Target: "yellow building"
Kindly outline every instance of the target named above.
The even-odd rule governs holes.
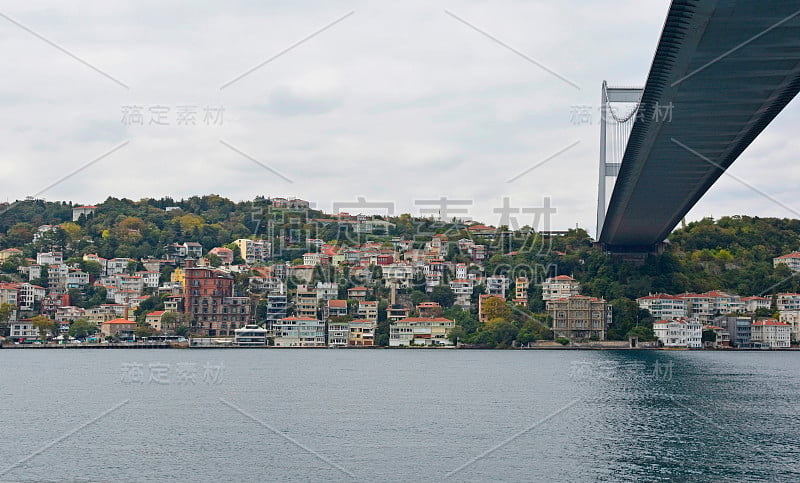
[[[171,282],[177,283],[181,284],[185,294],[186,288],[185,272],[181,267],[177,267],[172,273],[170,277]]]

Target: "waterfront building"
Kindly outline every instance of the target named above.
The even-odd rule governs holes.
[[[789,324],[771,319],[769,320],[762,320],[754,322],[752,326],[752,342],[758,342],[771,348],[790,348],[790,328]]]
[[[400,320],[394,323],[390,324],[390,338],[389,343],[390,347],[395,347],[415,345],[426,346],[451,346],[452,344],[447,338],[450,331],[455,325],[455,321],[441,317],[432,318],[426,317],[413,317]]]
[[[372,321],[364,319],[357,319],[349,322],[348,345],[356,347],[367,347],[374,346],[374,339],[376,327],[376,324]]]
[[[234,344],[243,347],[249,347],[266,346],[267,342],[267,330],[255,324],[249,324],[241,328],[234,330]]]
[[[571,340],[583,340],[588,339],[605,340],[606,331],[612,320],[612,306],[603,299],[578,295],[567,298],[547,301],[547,313],[552,317],[554,338],[565,337]]]
[[[325,347],[325,326],[324,322],[318,319],[309,317],[297,317],[293,316],[278,320],[273,325],[274,343],[276,347]]]

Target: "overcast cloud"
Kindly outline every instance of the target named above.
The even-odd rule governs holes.
[[[557,209],[552,228],[585,227],[593,234],[596,205],[600,86],[604,79],[615,85],[643,86],[669,3],[665,0],[603,2],[589,1],[536,2],[507,0],[434,2],[413,0],[400,2],[341,1],[137,2],[7,2],[2,6],[0,22],[1,118],[0,193],[10,201],[34,194],[127,140],[127,145],[39,196],[92,204],[109,196],[139,198],[217,193],[239,201],[259,196],[302,196],[328,212],[336,201],[394,201],[398,212],[421,213],[413,201],[441,198],[474,200],[468,215],[494,225],[499,219],[493,212],[505,196],[517,207],[541,206],[546,195]],[[729,171],[800,212],[796,191],[800,170],[796,169],[798,106],[794,100]],[[688,219],[735,214],[797,217],[792,212],[725,175],[690,213]],[[532,63],[462,23],[455,16],[496,37],[541,64]],[[571,118],[576,106],[593,106],[593,123],[576,125]],[[123,108],[141,105],[144,125],[125,125]],[[195,126],[176,125],[180,106],[196,106]],[[103,72],[97,72],[12,22],[11,18]],[[166,106],[166,126],[150,124],[150,107]],[[337,20],[329,29],[275,58],[283,50]],[[571,148],[510,183],[512,178],[572,144]],[[222,118],[205,119],[204,106],[223,107]],[[238,76],[275,57],[243,78]],[[259,165],[219,141],[257,160]]]

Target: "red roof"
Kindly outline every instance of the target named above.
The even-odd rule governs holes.
[[[328,306],[331,307],[342,308],[346,308],[348,303],[344,300],[340,300],[336,299],[334,300],[329,300],[328,302]]]
[[[792,252],[792,253],[776,257],[778,259],[798,258],[800,258],[800,252]]]
[[[764,320],[758,321],[753,323],[754,326],[789,326],[789,324],[787,323],[778,321],[773,319],[768,319],[770,320]]]
[[[480,224],[476,225],[475,225],[468,227],[468,230],[496,230],[493,227]]]
[[[147,314],[147,316],[160,316],[164,314],[166,312],[162,310],[163,311],[154,311]]]
[[[638,298],[637,300],[658,300],[662,299],[673,300],[682,300],[682,298],[678,296],[674,296],[669,294],[654,294],[650,295]]]
[[[401,319],[401,322],[452,322],[454,321],[443,317],[410,317],[408,318]]]
[[[551,278],[551,280],[570,281],[575,281],[575,279],[569,276],[565,275],[561,275]]]

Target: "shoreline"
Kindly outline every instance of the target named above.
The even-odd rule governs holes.
[[[800,351],[800,347],[759,349],[753,348],[696,349],[665,347],[637,347],[603,346],[580,347],[572,346],[555,346],[500,348],[471,347],[319,347],[234,346],[230,345],[206,346],[191,346],[187,344],[67,344],[49,344],[45,345],[21,344],[0,346],[1,350],[9,349],[14,350],[23,349],[44,350],[48,349],[55,350],[62,349],[66,350],[135,349],[163,350],[174,349],[178,350],[193,349],[201,349],[206,350],[215,349],[268,350],[402,350],[456,350],[523,351],[551,350],[582,351],[660,351],[693,352],[785,352]]]

